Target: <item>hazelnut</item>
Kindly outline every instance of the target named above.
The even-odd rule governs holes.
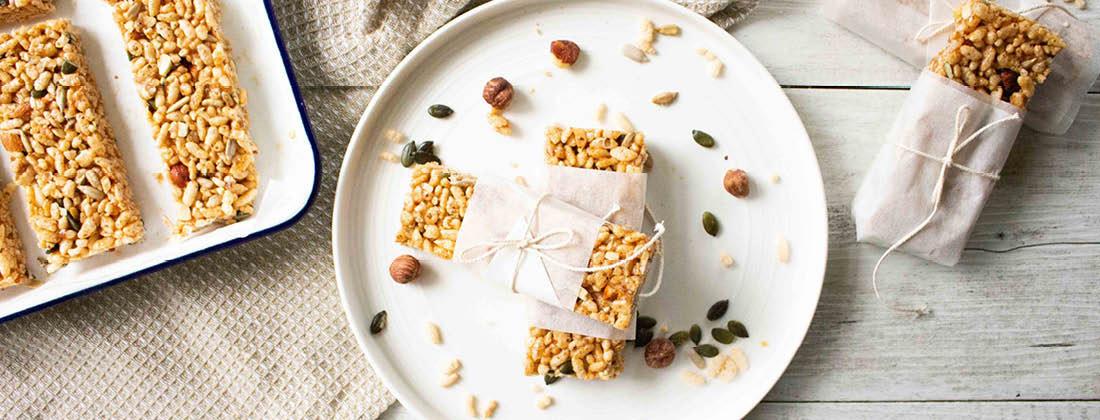
[[[651,368],[658,369],[669,366],[675,358],[676,354],[676,346],[672,341],[666,338],[655,338],[645,346],[644,357],[647,366]]]
[[[169,177],[172,183],[179,188],[185,188],[189,180],[189,169],[182,163],[177,163],[170,166],[169,171]]]
[[[566,40],[556,40],[551,42],[551,52],[554,56],[555,62],[559,67],[566,68],[571,67],[577,60],[579,58],[580,50],[579,46],[574,42]]]
[[[405,284],[414,280],[419,275],[421,266],[419,261],[414,257],[410,255],[403,255],[396,258],[391,264],[389,269],[391,277],[398,283]]]
[[[483,90],[483,97],[487,103],[496,109],[504,110],[509,105],[513,97],[514,91],[512,84],[502,77],[495,77],[487,82]]]
[[[730,194],[738,198],[743,198],[749,195],[750,189],[748,175],[742,170],[739,169],[735,170],[728,170],[725,174],[723,182],[725,190]]]

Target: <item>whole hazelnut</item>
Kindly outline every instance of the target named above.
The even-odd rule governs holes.
[[[486,102],[494,108],[502,110],[506,108],[510,103],[513,97],[514,91],[512,84],[502,77],[495,77],[487,82],[483,90],[483,97]]]
[[[189,169],[182,163],[177,163],[169,167],[169,178],[173,184],[180,188],[185,188],[189,180]]]
[[[405,284],[410,282],[417,278],[420,272],[421,266],[418,260],[414,257],[410,255],[403,255],[396,258],[390,265],[390,274],[394,281],[401,284]]]
[[[724,187],[727,192],[737,198],[743,198],[749,195],[750,189],[748,175],[742,170],[739,169],[735,170],[728,170],[725,174],[723,182]]]
[[[571,67],[577,60],[579,58],[580,50],[579,46],[574,42],[566,40],[556,40],[551,42],[550,48],[555,60],[555,64],[563,68]]]
[[[651,368],[658,369],[669,366],[675,358],[676,354],[676,346],[672,341],[666,338],[655,338],[646,345],[644,353],[644,358],[647,366]]]

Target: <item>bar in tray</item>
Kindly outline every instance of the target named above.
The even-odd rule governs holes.
[[[1049,74],[1051,61],[1066,45],[1058,35],[1032,20],[986,0],[966,0],[954,12],[954,30],[949,36],[948,45],[935,56],[929,65],[929,70],[983,93],[993,96],[1020,108],[1024,108],[1038,86],[1044,82]]]
[[[628,173],[642,173],[648,157],[644,134],[639,132],[625,132],[614,130],[575,128],[552,126],[546,129],[546,141],[545,155],[547,164],[581,168],[614,171]]]
[[[0,1],[0,23],[13,23],[27,20],[31,18],[49,13],[54,10],[53,0],[7,0],[5,1]]]
[[[69,263],[139,241],[143,238],[144,228],[138,207],[133,200],[125,168],[112,131],[105,117],[102,101],[82,51],[76,31],[66,19],[47,21],[0,35],[0,140],[10,159],[16,184],[22,187],[28,202],[31,224],[41,248],[45,250],[47,271],[53,272]]]
[[[12,188],[0,187],[0,289],[22,284],[30,283],[31,277],[26,268],[22,246],[9,207],[10,195]]]
[[[186,235],[213,224],[231,224],[253,214],[259,184],[254,157],[258,149],[250,134],[246,92],[240,87],[235,64],[230,56],[230,48],[220,25],[220,6],[217,0],[191,1],[161,1],[107,0],[113,7],[115,19],[121,30],[140,98],[146,105],[156,144],[165,163],[173,194],[183,208],[174,228],[177,234]]]
[[[624,357],[625,341],[592,337],[531,327],[525,363],[525,374],[529,376],[536,375],[559,377],[571,376],[584,380],[608,380],[616,378],[624,369]]]

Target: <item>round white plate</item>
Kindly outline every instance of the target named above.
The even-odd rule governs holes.
[[[333,247],[338,283],[351,327],[376,372],[409,410],[425,418],[466,417],[465,399],[472,393],[482,402],[501,401],[495,418],[668,418],[734,418],[746,414],[776,382],[797,350],[811,321],[822,285],[827,249],[826,208],[822,182],[813,149],[800,120],[774,80],[745,48],[715,24],[673,3],[656,0],[581,0],[566,2],[507,0],[492,2],[454,20],[417,47],[388,78],[370,102],[352,138],[341,171],[334,212]],[[527,328],[521,301],[499,285],[485,283],[462,266],[420,253],[425,273],[413,284],[398,285],[388,277],[391,259],[411,251],[394,243],[404,196],[408,188],[408,169],[378,158],[381,152],[399,153],[401,146],[385,139],[386,129],[397,129],[416,141],[433,140],[445,165],[473,173],[535,178],[542,168],[543,129],[553,123],[584,127],[599,126],[594,113],[599,103],[608,104],[608,125],[614,125],[614,113],[623,112],[646,137],[655,165],[649,176],[648,204],[667,224],[665,285],[656,297],[641,302],[640,313],[653,316],[674,331],[699,323],[706,331],[725,322],[705,322],[705,312],[714,301],[731,299],[727,319],[739,319],[752,335],[733,344],[747,352],[750,368],[728,384],[714,379],[701,388],[682,381],[681,371],[694,369],[682,349],[673,365],[660,371],[645,367],[641,349],[629,349],[624,374],[610,382],[563,380],[542,389],[556,400],[547,411],[536,409],[534,388],[543,378],[522,376]],[[499,75],[513,82],[517,96],[506,113],[515,128],[510,138],[494,133],[485,119],[489,109],[480,96],[484,82]],[[658,37],[658,55],[643,65],[621,55],[622,45],[638,40],[641,18],[682,27],[681,37]],[[572,70],[553,66],[548,44],[555,39],[570,39],[582,46],[582,58]],[[751,198],[737,200],[722,190],[723,173],[730,168],[744,168],[753,178]],[[461,382],[446,390],[439,385],[444,367],[455,357],[462,360]],[[707,47],[727,65],[722,78],[711,78],[707,61],[695,51]],[[702,232],[701,213],[714,212],[723,226],[716,239]],[[367,332],[373,314],[388,310],[388,329],[374,337]],[[690,133],[694,128],[713,134],[718,146],[707,150],[693,143]],[[679,99],[669,108],[652,105],[649,98],[662,91],[679,91]],[[431,119],[425,110],[435,102],[450,105],[456,113],[448,119]],[[431,321],[443,328],[444,345],[429,344],[425,326]],[[776,256],[780,237],[790,242],[790,262],[782,265]],[[737,264],[729,270],[718,262],[723,250],[733,256]]]

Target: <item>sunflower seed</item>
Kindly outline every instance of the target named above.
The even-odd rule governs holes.
[[[740,322],[736,320],[730,320],[727,324],[727,329],[734,335],[738,337],[745,338],[749,338],[749,333],[744,325]]]
[[[697,324],[693,324],[690,329],[690,338],[693,343],[697,345],[700,344],[702,337],[701,328]]]
[[[708,320],[713,321],[717,320],[723,317],[726,313],[728,309],[729,304],[729,300],[722,300],[713,304],[708,310],[706,316]]]
[[[694,352],[688,352],[687,354],[690,361],[699,369],[705,369],[706,365],[705,358],[704,360],[701,356]]]
[[[709,148],[715,146],[715,141],[713,137],[707,133],[699,130],[692,130],[692,137],[696,143],[703,147]]]
[[[94,187],[82,185],[77,187],[84,195],[95,200],[101,200],[106,196],[100,190]]]
[[[726,329],[722,328],[713,328],[711,332],[712,337],[718,342],[724,344],[731,344],[736,338],[733,333]]]
[[[651,101],[654,104],[665,106],[669,105],[678,98],[678,92],[669,91],[659,93],[652,98]]]
[[[387,323],[387,312],[384,310],[375,315],[372,320],[370,326],[370,331],[371,335],[375,335],[381,332],[386,329]]]
[[[789,243],[784,237],[779,237],[777,245],[777,257],[779,262],[784,263],[789,262],[790,256],[790,250]]]
[[[427,332],[429,340],[432,344],[439,345],[443,343],[442,333],[438,325],[431,323],[427,323]]]
[[[716,217],[712,213],[708,212],[704,212],[702,219],[703,228],[706,233],[712,236],[716,236],[718,232],[719,228],[719,223]]]
[[[719,354],[719,350],[715,346],[708,344],[704,344],[702,345],[698,345],[692,349],[699,355],[706,358],[711,358],[716,356]]]
[[[452,386],[459,381],[460,375],[456,373],[445,374],[440,383],[440,386],[444,388],[448,388]]]
[[[631,44],[625,44],[622,48],[622,54],[628,58],[636,62],[641,63],[645,63],[649,61],[647,56],[642,50],[635,46]]]

